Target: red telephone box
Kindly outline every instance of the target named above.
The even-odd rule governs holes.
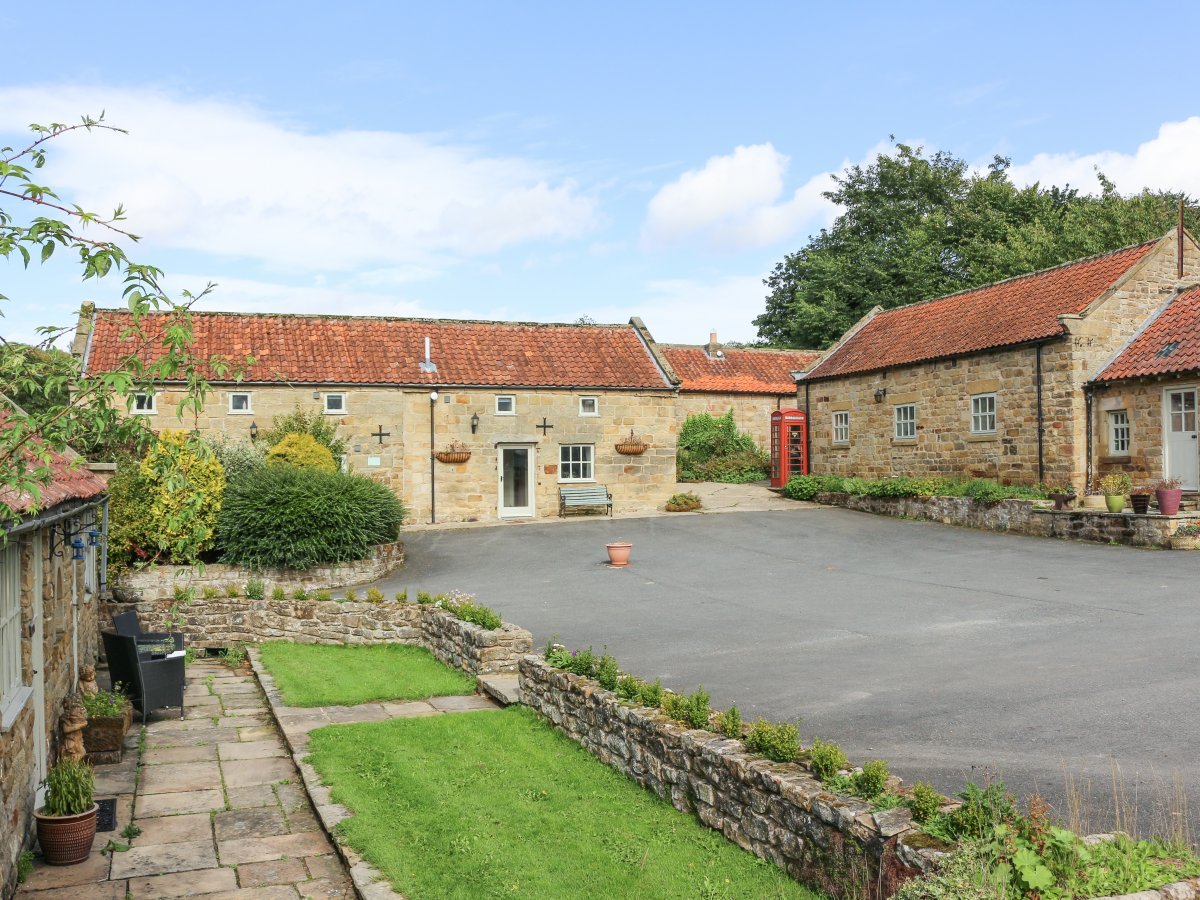
[[[809,460],[806,421],[806,412],[796,409],[783,409],[772,412],[770,433],[771,439],[771,487],[784,487],[793,475],[809,474]]]

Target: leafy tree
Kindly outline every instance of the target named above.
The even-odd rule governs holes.
[[[997,156],[985,172],[971,173],[964,161],[942,151],[932,154],[898,143],[892,153],[881,153],[871,165],[848,167],[824,196],[842,208],[837,220],[779,263],[763,282],[769,290],[764,313],[755,319],[761,339],[775,346],[823,348],[829,346],[875,305],[889,309],[1159,237],[1175,222],[1180,194],[1147,191],[1123,197],[1101,173],[1099,196],[1082,195],[1072,187],[1015,186],[1008,175],[1010,160]],[[1200,225],[1200,211],[1188,210],[1189,227]]]
[[[323,413],[315,411],[305,411],[298,403],[290,413],[274,416],[272,428],[266,431],[261,438],[268,448],[273,448],[291,434],[308,435],[327,448],[335,459],[345,454],[345,442],[337,437],[336,426]]]
[[[203,358],[194,355],[191,307],[213,289],[211,283],[198,293],[184,291],[176,301],[161,289],[162,270],[130,260],[120,242],[136,242],[139,237],[121,227],[126,215],[121,205],[107,218],[85,210],[34,178],[47,162],[50,142],[76,130],[125,132],[104,123],[101,117],[83,117],[79,124],[30,125],[34,140],[23,148],[0,147],[0,259],[19,258],[26,267],[33,261],[48,264],[58,251],[68,251],[80,266],[84,281],[120,273],[123,284],[122,296],[131,314],[126,336],[131,350],[112,371],[81,375],[78,360],[53,348],[56,340],[72,331],[75,323],[40,326],[41,342],[33,347],[15,347],[0,339],[7,351],[0,355],[0,394],[24,399],[30,407],[11,409],[0,426],[0,487],[17,495],[37,495],[50,478],[49,455],[70,445],[85,448],[110,442],[142,444],[148,437],[144,421],[128,415],[135,394],[170,382],[179,389],[178,414],[198,414],[210,392],[208,378],[237,376],[250,359],[236,363],[222,356]],[[9,505],[0,501],[0,524],[18,517]]]

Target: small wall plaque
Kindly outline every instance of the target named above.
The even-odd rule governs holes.
[[[381,464],[381,457],[377,456],[367,456],[367,467],[379,467]]]

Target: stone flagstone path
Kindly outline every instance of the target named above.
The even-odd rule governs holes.
[[[117,826],[114,832],[98,833],[91,856],[83,865],[49,868],[36,859],[34,869],[17,894],[30,900],[200,897],[257,900],[354,897],[354,890],[346,870],[316,815],[254,676],[239,674],[213,660],[197,660],[188,667],[185,720],[168,710],[159,711],[142,734],[136,724],[129,737],[126,758],[120,764],[97,767],[96,797],[117,799]],[[102,855],[99,851],[111,840],[128,844],[120,832],[131,822],[142,830],[129,851]]]

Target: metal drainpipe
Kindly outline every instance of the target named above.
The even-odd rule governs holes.
[[[811,453],[812,449],[811,443],[810,426],[810,408],[809,404],[810,396],[810,385],[807,381],[805,384],[805,440],[806,450],[805,454],[806,474],[812,471]]]
[[[435,445],[435,415],[438,392],[434,389],[430,394],[430,479],[431,501],[431,513],[430,524],[435,524],[436,520]]]
[[[100,570],[98,574],[98,598],[103,598],[107,590],[107,570],[108,548],[109,518],[109,499],[107,495],[103,502],[101,511]]]
[[[1093,473],[1093,425],[1094,391],[1093,386],[1089,385],[1085,389],[1086,431],[1086,456],[1084,493],[1091,489]]]
[[[1043,384],[1042,357],[1043,345],[1039,343],[1036,347],[1036,380],[1037,402],[1037,429],[1038,451],[1038,466],[1039,484],[1044,483],[1045,479],[1044,452],[1044,437]]]

